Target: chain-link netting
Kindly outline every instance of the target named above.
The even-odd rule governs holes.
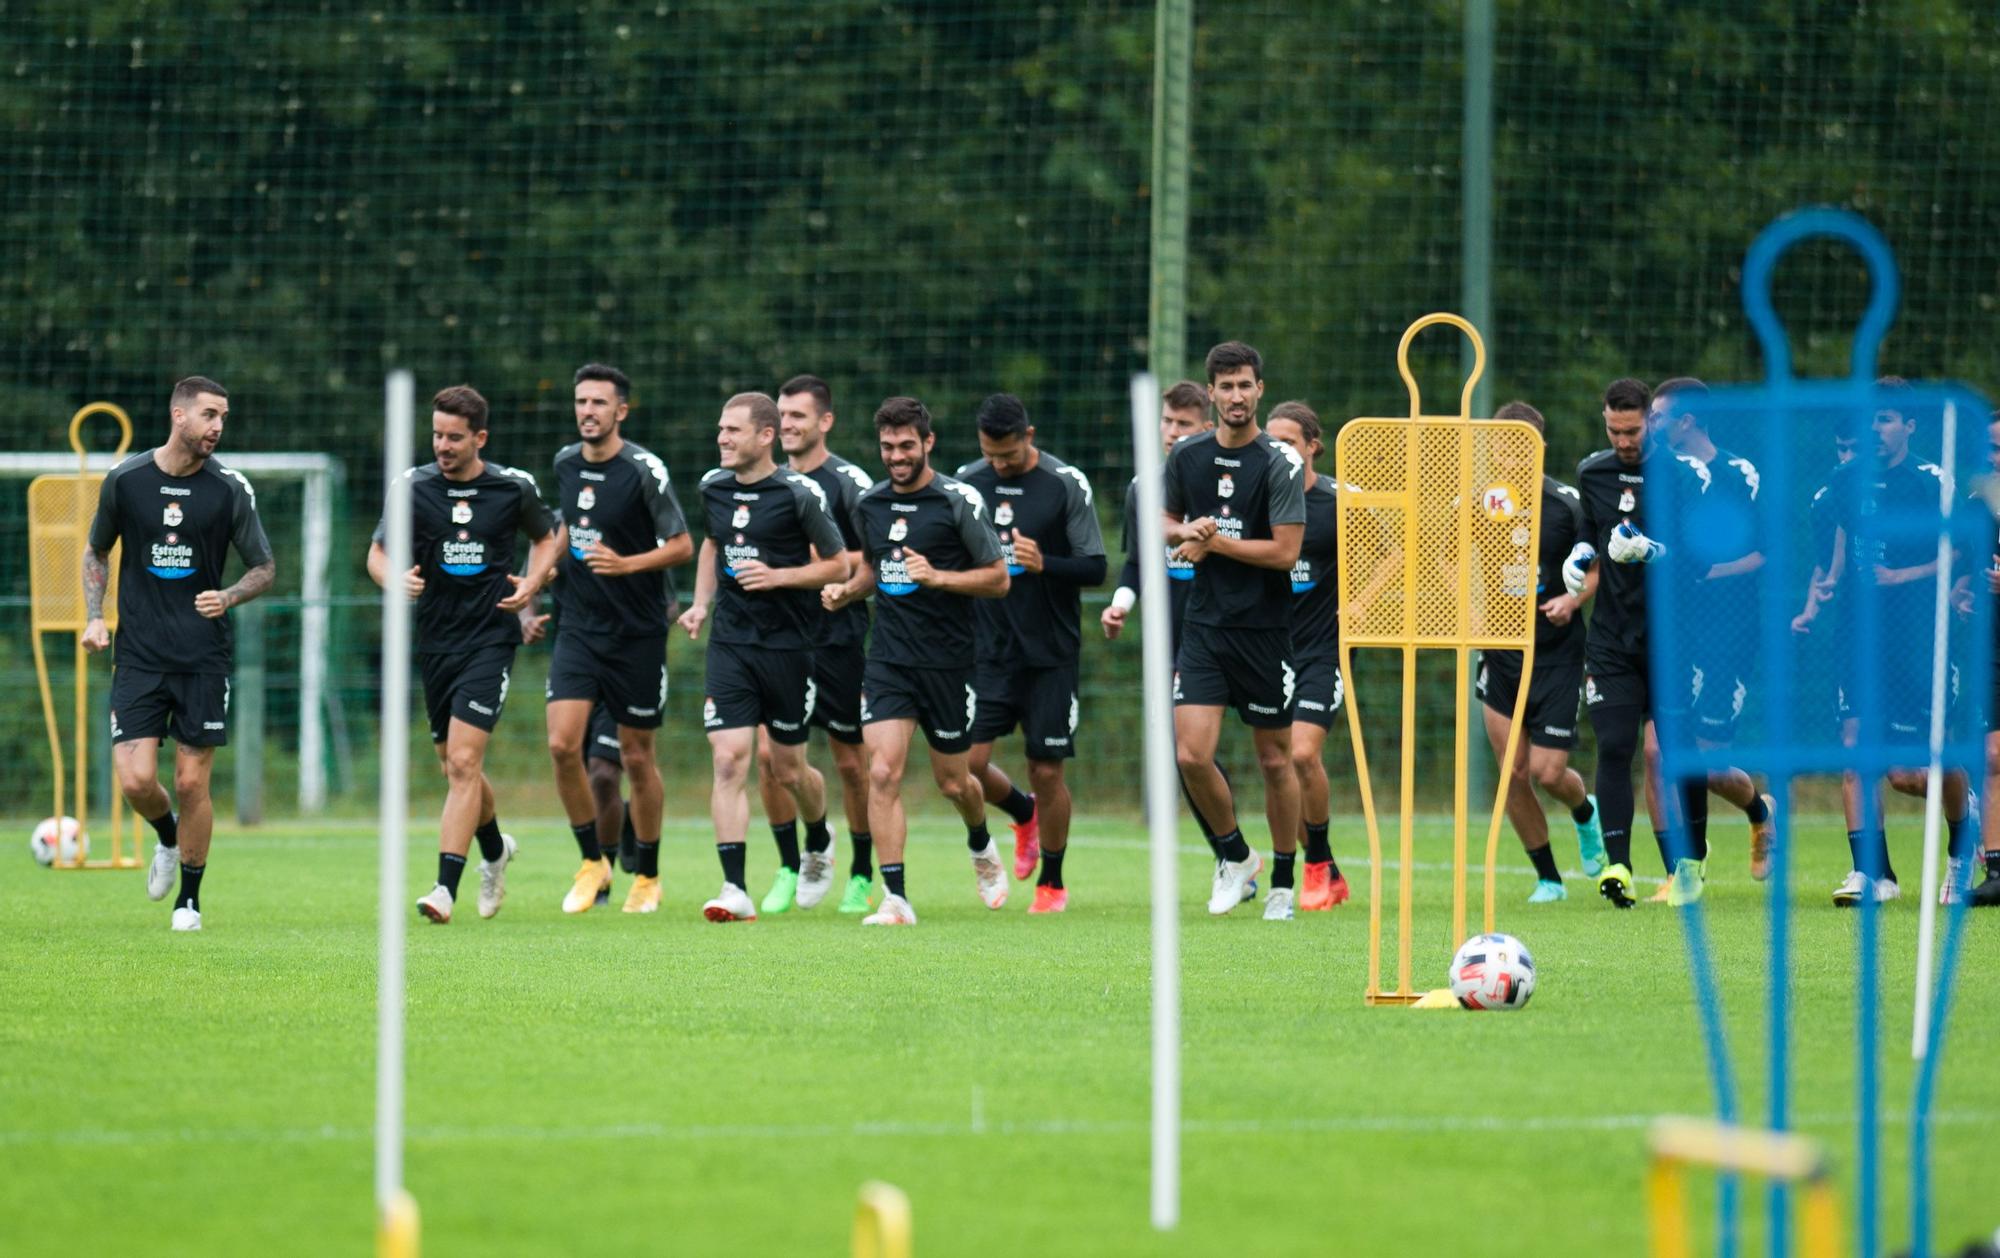
[[[1125,381],[1146,359],[1153,6],[707,0],[675,6],[272,3],[174,8],[113,1],[0,9],[0,176],[5,177],[0,448],[52,452],[77,405],[108,397],[135,413],[141,446],[159,439],[171,380],[202,371],[232,390],[227,450],[329,451],[347,470],[337,521],[327,753],[336,801],[373,799],[374,608],[361,560],[379,504],[381,381],[387,367],[411,366],[424,389],[470,380],[494,402],[493,456],[541,474],[572,430],[569,375],[584,360],[614,361],[637,382],[631,434],[665,456],[684,490],[714,460],[710,432],[722,399],[809,370],[834,383],[837,451],[874,468],[867,418],[884,395],[915,393],[940,417],[939,465],[974,457],[970,411],[988,391],[1021,394],[1045,446],[1091,474],[1110,537],[1130,460]],[[1883,367],[1916,378],[2000,379],[1990,324],[2000,285],[2000,16],[1984,5],[1677,6],[1601,0],[1580,5],[1500,5],[1495,63],[1492,398],[1527,397],[1549,416],[1548,468],[1560,478],[1601,441],[1599,391],[1613,376],[1756,375],[1735,281],[1745,242],[1773,215],[1807,201],[1849,204],[1879,224],[1899,251],[1908,299]],[[1401,411],[1393,347],[1412,317],[1460,301],[1465,39],[1455,3],[1290,5],[1247,0],[1196,6],[1188,347],[1239,336],[1265,351],[1271,400],[1303,396],[1328,420]],[[1089,810],[1133,809],[1140,731],[1135,638],[1105,645],[1088,624],[1078,792]],[[299,608],[295,487],[262,493],[282,576],[264,612],[271,774],[284,774],[296,747]],[[1805,252],[1779,288],[1805,375],[1839,364],[1864,286],[1857,266],[1831,250]],[[550,812],[536,692],[545,652],[525,651],[493,776]],[[699,732],[698,652],[676,643],[665,760],[681,808],[698,811],[708,757]],[[27,695],[24,556],[0,553],[4,683]],[[1426,395],[1456,396],[1459,342],[1442,334],[1418,346]],[[0,713],[0,755],[31,764],[42,741],[33,702]],[[1450,686],[1424,698],[1424,756],[1448,755]],[[19,536],[24,502],[8,488],[0,517]],[[12,775],[3,802],[25,806],[37,789]]]

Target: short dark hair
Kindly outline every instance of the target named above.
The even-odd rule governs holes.
[[[1709,391],[1705,383],[1695,377],[1674,377],[1662,382],[1654,391],[1654,399],[1669,399],[1670,415],[1676,418],[1685,417],[1693,420],[1696,427],[1706,431],[1707,422],[1700,405],[1694,399],[1705,397]]]
[[[1614,411],[1645,411],[1649,405],[1652,397],[1652,391],[1643,381],[1630,377],[1613,380],[1604,390],[1603,401],[1605,408]]]
[[[1546,428],[1544,416],[1537,408],[1522,400],[1514,400],[1505,404],[1495,412],[1494,419],[1517,421],[1528,423],[1539,433],[1545,434]]]
[[[932,417],[923,404],[915,398],[900,396],[886,398],[875,414],[875,424],[879,433],[884,430],[894,428],[914,428],[920,438],[929,438],[932,434]]]
[[[169,406],[173,408],[184,408],[200,395],[206,393],[227,399],[228,393],[224,387],[210,377],[192,375],[179,380],[172,390]]]
[[[814,398],[818,412],[823,413],[832,409],[832,399],[830,387],[821,377],[809,374],[799,374],[786,381],[777,392],[779,397],[804,393],[809,394]]]
[[[1875,383],[1878,388],[1894,390],[1909,389],[1909,383],[1905,378],[1894,375],[1885,375],[1878,378]]]
[[[769,429],[775,430],[779,426],[780,416],[776,402],[768,395],[758,392],[747,392],[734,395],[724,404],[724,411],[740,408],[747,409],[756,428],[760,430]]]
[[[1305,439],[1310,443],[1320,441],[1322,436],[1322,426],[1317,415],[1308,404],[1302,401],[1293,400],[1279,403],[1270,410],[1267,422],[1285,419],[1298,424]]]
[[[1263,361],[1259,352],[1247,344],[1239,341],[1226,341],[1211,348],[1206,357],[1205,367],[1208,380],[1211,384],[1218,376],[1247,366],[1251,368],[1256,379],[1261,380]]]
[[[976,413],[975,420],[979,432],[989,437],[1004,438],[1024,435],[1029,427],[1029,418],[1024,405],[1014,394],[996,393],[983,400]]]
[[[1199,382],[1184,380],[1177,383],[1164,394],[1163,403],[1166,407],[1178,410],[1194,409],[1206,412],[1209,400],[1206,390]]]
[[[476,433],[487,431],[489,408],[486,399],[468,384],[443,388],[433,397],[432,410],[461,417],[466,420],[470,430]]]
[[[612,383],[618,398],[622,402],[629,401],[631,385],[628,377],[619,369],[605,364],[592,362],[578,368],[572,382],[577,385],[587,381],[600,381]]]

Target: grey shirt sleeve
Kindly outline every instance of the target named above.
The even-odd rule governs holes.
[[[689,529],[663,461],[650,453],[636,459],[642,476],[642,482],[652,516],[658,544],[663,544],[674,537],[688,533]]]
[[[1265,437],[1270,445],[1273,457],[1266,481],[1271,526],[1304,524],[1306,520],[1304,493],[1303,462],[1292,447]]]
[[[1057,469],[1066,491],[1065,525],[1072,556],[1078,557],[1103,556],[1107,553],[1094,507],[1094,493],[1085,474],[1073,466],[1065,464]]]
[[[988,566],[1000,559],[1003,552],[998,538],[976,490],[954,479],[947,488],[947,497],[952,502],[960,537],[968,553],[972,567]]]
[[[89,529],[88,542],[91,549],[106,555],[119,540],[120,530],[116,498],[116,482],[121,469],[115,468],[106,474],[101,483],[97,507]]]
[[[788,476],[800,522],[813,548],[823,558],[845,553],[846,547],[840,531],[834,520],[823,490],[812,478],[794,473]]]
[[[233,509],[231,541],[234,548],[246,566],[253,568],[273,561],[273,554],[255,504],[254,493],[245,479],[233,471],[228,473],[235,484],[235,500]]]
[[[537,484],[529,474],[516,471],[522,485],[518,524],[523,533],[533,540],[538,541],[549,534],[554,526],[554,517],[540,495]]]

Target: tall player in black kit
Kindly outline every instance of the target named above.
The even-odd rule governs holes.
[[[697,639],[713,605],[714,626],[707,652],[703,724],[712,748],[711,812],[725,881],[719,894],[703,906],[704,917],[719,922],[756,919],[758,911],[746,890],[747,780],[760,729],[769,739],[768,772],[815,832],[825,832],[824,778],[806,772],[805,748],[815,701],[813,650],[818,590],[849,575],[845,548],[823,492],[813,480],[775,465],[779,416],[776,401],[759,392],[733,396],[724,406],[716,429],[720,465],[703,477],[699,493],[706,527],[691,604],[678,623]],[[797,870],[781,869],[777,892],[765,902],[771,912],[788,911],[796,888]]]
[[[1239,904],[1262,864],[1241,835],[1229,786],[1214,763],[1225,706],[1234,706],[1253,734],[1273,843],[1292,843],[1299,825],[1299,786],[1293,769],[1290,736],[1297,677],[1291,658],[1291,570],[1298,557],[1304,529],[1303,462],[1294,450],[1263,435],[1256,418],[1264,388],[1261,356],[1250,345],[1227,341],[1212,348],[1206,359],[1210,393],[1220,424],[1218,431],[1179,442],[1167,462],[1164,521],[1166,540],[1197,566],[1174,674],[1175,729],[1179,769],[1196,808],[1218,832],[1219,860],[1208,904],[1210,914],[1226,914]]]
[[[865,601],[832,613],[816,608],[813,647],[815,698],[812,724],[823,730],[842,789],[842,805],[850,836],[849,872],[837,911],[844,914],[868,913],[874,870],[872,833],[869,828],[867,772],[859,713],[869,619]],[[831,391],[824,379],[808,374],[788,379],[779,392],[780,439],[790,470],[811,478],[823,491],[846,546],[850,573],[863,562],[853,516],[854,503],[875,482],[863,469],[831,452],[825,443],[836,422]],[[797,812],[790,793],[777,787],[771,774],[769,733],[759,731],[759,790],[783,866],[798,870],[794,903],[801,908],[815,908],[829,892],[833,881],[832,835],[824,826],[806,831],[801,853]],[[825,787],[820,771],[808,764],[805,773]],[[768,894],[763,911],[776,911]]]
[[[172,888],[176,868],[182,880],[169,923],[174,931],[201,930],[200,891],[213,826],[209,786],[214,748],[226,744],[232,638],[226,612],[271,588],[276,569],[248,481],[213,458],[229,411],[226,390],[212,379],[193,375],[177,383],[170,397],[170,434],[166,443],[126,459],[105,476],[81,563],[86,619],[81,645],[93,653],[112,645],[101,609],[109,581],[109,552],[121,541],[118,642],[109,708],[114,766],[123,796],[158,835],[146,885],[149,897],[160,901]],[[169,736],[175,740],[174,795],[170,799],[156,778],[160,743]],[[222,589],[221,580],[231,546],[248,569],[238,583]]]
[[[1004,598],[1010,582],[1002,550],[977,490],[933,471],[928,460],[935,441],[929,411],[916,398],[892,397],[879,407],[875,419],[886,478],[861,496],[853,513],[867,563],[847,581],[823,588],[822,605],[834,612],[878,590],[881,596],[866,666],[861,714],[870,762],[870,818],[886,890],[882,903],[863,925],[912,925],[917,921],[905,891],[904,859],[907,824],[900,794],[910,743],[920,725],[929,744],[933,779],[964,821],[979,894],[989,909],[1001,908],[1007,897],[1006,874],[987,828],[983,791],[968,769],[972,725],[977,715],[972,681],[975,647],[971,598]]]
[[[1011,394],[995,394],[983,401],[975,419],[983,458],[960,469],[957,478],[981,493],[1001,541],[1011,584],[1005,599],[975,603],[978,711],[972,734],[971,770],[982,786],[987,802],[1008,812],[1015,830],[1015,878],[1025,880],[1041,865],[1030,913],[1063,913],[1068,905],[1063,871],[1071,814],[1071,796],[1064,777],[1064,761],[1074,755],[1079,713],[1080,591],[1102,583],[1108,566],[1089,482],[1083,472],[1039,448],[1024,405]],[[1033,794],[1023,794],[992,761],[993,742],[1018,726],[1022,731]]]
[[[487,401],[468,385],[443,389],[432,399],[431,440],[435,462],[412,469],[402,479],[411,495],[412,567],[402,574],[389,572],[385,520],[377,528],[366,559],[370,577],[384,589],[396,581],[416,603],[416,644],[430,732],[448,787],[440,821],[438,882],[416,905],[431,922],[449,923],[470,845],[477,838],[482,856],[477,906],[480,917],[492,918],[504,900],[504,872],[516,852],[511,838],[499,831],[491,784],[483,772],[484,754],[507,697],[514,655],[524,636],[522,613],[553,573],[558,545],[553,521],[530,474],[482,458],[489,431]],[[516,533],[532,539],[525,575],[514,574]]]
[[[589,911],[613,875],[601,844],[617,837],[597,833],[597,809],[583,760],[592,707],[602,701],[616,723],[623,767],[631,786],[630,814],[637,837],[637,874],[622,910],[651,914],[661,902],[658,861],[664,794],[654,750],[655,732],[662,722],[666,695],[667,569],[689,561],[694,547],[663,461],[621,433],[629,408],[630,380],[603,364],[587,364],[575,373],[574,402],[579,441],[560,450],[554,461],[554,487],[559,521],[558,624],[546,688],[546,722],[557,790],[582,859],[562,906],[569,915]]]

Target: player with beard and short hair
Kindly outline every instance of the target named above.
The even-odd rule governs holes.
[[[814,606],[813,662],[816,699],[811,723],[823,730],[842,789],[842,802],[852,848],[839,913],[867,914],[873,879],[873,841],[868,818],[868,782],[859,711],[869,620],[866,602],[858,602],[832,614]],[[779,438],[790,470],[813,480],[823,491],[848,553],[850,573],[863,562],[853,520],[853,504],[874,482],[863,469],[827,449],[827,438],[836,423],[830,388],[823,379],[809,374],[792,377],[779,389]],[[761,908],[774,914],[788,891],[785,870],[797,871],[790,902],[805,910],[818,906],[833,883],[833,838],[826,825],[808,822],[801,854],[797,812],[790,793],[777,786],[772,774],[768,731],[759,731],[759,792],[780,854],[781,872]],[[803,771],[824,794],[824,777],[809,763]]]
[[[1063,913],[1068,901],[1063,869],[1072,809],[1063,762],[1074,755],[1079,712],[1080,591],[1101,584],[1108,566],[1089,482],[1083,472],[1040,448],[1021,400],[1005,393],[987,397],[975,416],[982,459],[959,469],[957,478],[981,493],[999,536],[1011,583],[1006,598],[975,603],[978,713],[973,729],[970,767],[988,802],[1001,808],[1013,819],[1016,879],[1026,880],[1041,865],[1030,913]],[[992,761],[993,742],[1020,726],[1034,793],[1025,795]]]
[[[1986,740],[1985,798],[1989,803],[1982,817],[1984,878],[1980,884],[1969,892],[1972,907],[2000,907],[2000,667],[1996,667],[1988,714],[1989,730]],[[2000,597],[2000,542],[1996,542],[1996,549],[1984,571],[1967,587],[1979,589],[1988,598]],[[2000,411],[1994,411],[1989,421],[1989,465],[1991,473],[2000,477]],[[1944,885],[1954,894],[1961,894],[1969,881],[1969,870],[1953,867]],[[2000,656],[2000,610],[1994,616],[1996,658]]]
[[[157,842],[147,876],[147,894],[156,902],[168,896],[178,870],[181,886],[169,922],[175,932],[202,929],[199,895],[212,834],[213,812],[209,789],[215,747],[226,745],[232,647],[228,610],[269,590],[276,567],[247,479],[214,458],[229,412],[227,390],[210,378],[192,375],[178,382],[170,395],[170,435],[164,444],[128,457],[104,476],[83,551],[81,570],[86,624],[79,641],[86,651],[99,652],[112,645],[102,608],[110,577],[110,551],[121,542],[118,633],[109,707],[114,767],[124,799],[156,830]],[[173,796],[157,781],[159,748],[168,736],[176,742]],[[236,585],[220,587],[229,549],[233,548],[247,569]]]
[[[861,715],[870,762],[870,818],[885,888],[884,900],[863,925],[912,925],[917,919],[905,892],[904,860],[907,826],[901,792],[910,742],[920,724],[929,745],[933,779],[964,822],[979,894],[989,909],[1001,908],[1007,897],[1006,873],[987,828],[983,792],[969,769],[970,732],[977,715],[972,679],[975,645],[972,598],[1004,598],[1010,582],[1002,550],[977,490],[933,471],[928,461],[935,439],[928,410],[913,397],[891,397],[874,416],[887,477],[861,496],[853,512],[866,564],[846,581],[824,587],[821,602],[835,612],[879,590],[881,595],[866,665]]]
[[[623,770],[629,780],[638,869],[622,910],[632,913],[657,912],[661,897],[658,864],[664,794],[654,749],[667,694],[666,639],[667,569],[688,562],[694,547],[663,461],[622,434],[630,409],[630,382],[620,370],[593,362],[576,370],[573,401],[579,441],[561,449],[553,460],[560,541],[558,623],[546,687],[548,740],[557,790],[582,860],[562,904],[565,914],[587,913],[613,878],[597,829],[597,809],[584,763],[584,745],[593,706],[603,702],[617,724]]]
[[[1292,448],[1270,439],[1258,426],[1258,408],[1264,389],[1261,357],[1254,348],[1233,340],[1211,348],[1206,361],[1210,395],[1221,425],[1216,431],[1180,441],[1167,461],[1164,521],[1166,540],[1197,567],[1173,679],[1178,763],[1196,809],[1217,829],[1220,858],[1207,905],[1211,915],[1227,914],[1238,905],[1262,864],[1238,828],[1232,791],[1214,763],[1225,708],[1232,705],[1250,728],[1265,786],[1265,807],[1274,845],[1294,843],[1299,825],[1299,789],[1293,766],[1290,737],[1296,680],[1291,648],[1291,569],[1297,560],[1304,529],[1303,462]]]
[[[713,752],[711,811],[724,881],[721,891],[703,906],[704,917],[717,922],[754,920],[759,912],[746,890],[747,779],[761,729],[767,737],[769,774],[814,829],[824,833],[826,809],[822,776],[808,772],[804,754],[815,700],[813,645],[817,591],[849,574],[845,546],[820,486],[802,474],[775,467],[780,412],[775,401],[762,393],[743,393],[725,402],[717,427],[718,467],[703,476],[700,492],[705,528],[692,604],[678,622],[696,640],[713,609],[714,624],[707,653],[703,724]],[[771,911],[789,910],[797,872],[784,870],[782,898]]]

